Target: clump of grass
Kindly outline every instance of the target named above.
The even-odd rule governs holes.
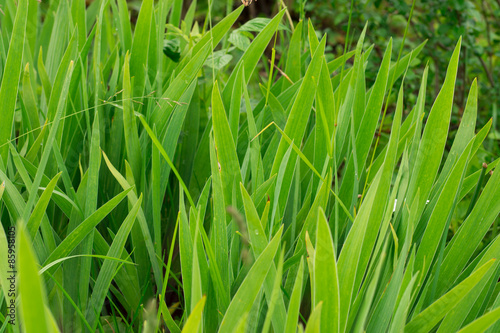
[[[1,307],[16,301],[19,317],[13,326],[1,315],[2,330],[9,332],[147,331],[266,332],[388,332],[496,332],[500,317],[499,270],[500,238],[480,245],[500,211],[500,172],[492,172],[499,159],[476,171],[470,167],[491,126],[491,121],[476,133],[478,89],[473,81],[457,135],[449,152],[445,153],[461,44],[460,39],[449,62],[445,81],[432,103],[426,97],[427,67],[423,75],[416,105],[405,105],[404,82],[406,73],[412,71],[424,44],[408,52],[395,53],[389,39],[374,84],[367,87],[364,67],[374,46],[364,46],[365,28],[353,50],[334,60],[326,54],[327,36],[318,39],[311,22],[284,20],[285,7],[274,18],[253,20],[236,29],[231,29],[244,9],[243,5],[217,23],[200,25],[194,19],[196,0],[181,20],[183,1],[143,1],[133,30],[125,0],[94,1],[86,8],[84,0],[52,1],[42,7],[37,2],[21,0],[3,7],[1,66],[0,178],[1,258],[7,258],[7,227],[16,226],[18,289],[13,299],[8,292],[6,260],[0,261]],[[450,240],[448,231],[461,203],[470,207]],[[392,124],[389,134],[381,131],[386,112]],[[265,51],[271,42],[275,46],[268,66]],[[388,102],[394,93],[396,105]]]

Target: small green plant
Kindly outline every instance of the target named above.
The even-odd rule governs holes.
[[[1,79],[0,164],[0,234],[1,332],[54,332],[196,332],[498,332],[500,311],[500,237],[482,244],[500,211],[500,172],[494,171],[499,159],[477,170],[471,164],[491,128],[491,120],[476,133],[478,82],[472,83],[461,122],[451,148],[446,148],[461,46],[457,42],[438,96],[431,102],[426,95],[428,68],[424,69],[416,104],[408,105],[404,98],[405,77],[412,72],[424,43],[407,52],[393,50],[392,38],[387,41],[381,62],[367,68],[377,68],[373,84],[368,85],[364,76],[373,46],[365,47],[366,28],[361,32],[355,49],[327,62],[325,36],[319,38],[310,21],[294,23],[284,7],[273,18],[253,20],[232,30],[246,6],[240,6],[215,24],[210,9],[204,23],[195,20],[197,2],[193,0],[181,21],[183,1],[143,0],[133,30],[126,0],[100,0],[86,5],[85,0],[37,2],[36,0],[2,1],[0,56]],[[12,293],[8,273],[14,269],[18,284]],[[14,323],[7,314],[11,303],[15,304]],[[390,123],[390,132],[383,131],[384,123]],[[270,60],[266,50],[272,44]],[[459,210],[466,201],[466,213]]]

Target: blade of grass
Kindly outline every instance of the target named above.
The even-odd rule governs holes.
[[[20,0],[18,4],[12,35],[9,45],[7,57],[3,73],[2,82],[0,86],[0,99],[2,102],[2,116],[3,120],[0,124],[0,156],[5,163],[7,162],[8,152],[8,146],[4,145],[11,137],[11,133],[13,124],[20,75],[22,67],[22,58],[25,41],[25,36],[28,8],[28,0]]]

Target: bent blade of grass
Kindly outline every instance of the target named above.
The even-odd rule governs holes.
[[[111,257],[104,255],[74,255],[72,256],[64,257],[56,260],[45,266],[39,271],[39,275],[41,275],[47,271],[52,267],[64,261],[75,258],[84,257],[84,256],[106,260],[115,261],[119,263],[126,264],[137,265],[132,262],[126,260],[113,257]],[[99,247],[98,245],[95,247]],[[108,245],[108,249],[109,251],[109,247]]]
[[[283,227],[281,227],[274,237],[252,266],[250,270],[234,296],[226,312],[222,321],[218,332],[220,333],[231,332],[238,326],[240,314],[248,312],[251,308],[261,288],[278,248],[281,238]]]
[[[414,332],[429,332],[458,302],[470,292],[473,288],[492,267],[495,261],[496,260],[491,260],[478,269],[466,279],[443,296],[427,308],[412,319],[405,327],[405,332],[413,333]]]
[[[4,145],[11,137],[11,132],[14,118],[20,74],[21,74],[23,53],[24,49],[26,26],[28,10],[28,0],[19,0],[15,20],[7,56],[3,73],[2,82],[0,88],[0,99],[2,102],[2,116],[3,120],[0,123],[0,156],[7,164],[8,150],[8,146]]]

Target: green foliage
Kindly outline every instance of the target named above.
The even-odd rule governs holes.
[[[476,122],[481,124],[481,95],[477,81],[472,82],[463,115],[451,146],[449,124],[454,122],[457,85],[464,83],[460,73],[460,55],[468,41],[455,37],[452,56],[438,58],[448,68],[435,94],[427,92],[429,68],[420,64],[427,47],[410,39],[410,48],[397,37],[378,40],[375,46],[364,47],[374,39],[370,25],[365,25],[353,51],[348,39],[341,55],[331,48],[331,40],[313,27],[314,20],[294,22],[283,1],[272,17],[242,21],[249,9],[227,2],[225,18],[217,19],[218,4],[208,9],[205,21],[198,21],[196,0],[183,12],[184,1],[142,1],[139,5],[120,0],[84,2],[22,0],[15,2],[0,1],[2,11],[0,48],[2,117],[0,128],[0,256],[8,256],[12,227],[17,227],[16,247],[18,279],[15,296],[10,296],[6,260],[0,261],[1,313],[14,301],[19,314],[17,326],[9,325],[7,316],[0,316],[1,332],[161,331],[182,332],[403,332],[496,331],[500,317],[500,238],[496,237],[500,200],[500,174],[497,160],[484,167],[476,164],[484,156],[493,120],[476,132]],[[311,3],[301,2],[301,18]]]

